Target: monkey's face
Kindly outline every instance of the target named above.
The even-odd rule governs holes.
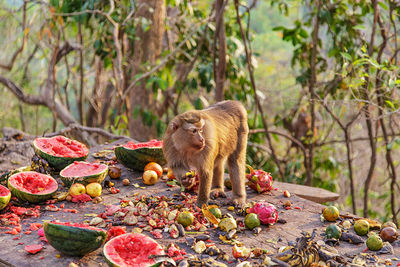
[[[184,120],[178,122],[174,121],[171,125],[173,133],[172,136],[175,146],[179,151],[186,152],[194,153],[203,150],[205,146],[205,139],[203,133],[204,123],[205,125],[203,118],[195,122]]]
[[[200,150],[199,151],[203,149],[205,145],[205,140],[203,136],[203,128],[201,127],[197,127],[194,125],[193,125],[189,128],[184,130],[187,132],[187,137],[188,135],[190,140],[189,144],[196,150]]]

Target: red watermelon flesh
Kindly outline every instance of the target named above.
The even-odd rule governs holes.
[[[161,246],[155,241],[151,238],[143,234],[135,233],[131,233],[127,234],[121,235],[110,240],[104,247],[104,253],[107,259],[111,261],[114,264],[123,267],[127,266],[131,266],[144,267],[153,265],[155,262],[155,260],[148,257],[151,255],[163,255],[164,252]]]
[[[25,247],[25,251],[26,251],[31,254],[35,254],[39,252],[43,249],[43,246],[40,244],[35,244],[33,245],[26,245]]]
[[[7,188],[1,185],[0,186],[0,197],[3,197],[8,195],[9,193],[10,195],[10,190]]]
[[[36,172],[29,171],[27,172],[22,172],[12,177],[12,181],[8,181],[16,188],[22,191],[27,192],[33,194],[45,194],[50,193],[55,191],[58,187],[56,180],[46,175],[41,174]]]
[[[70,165],[62,171],[62,175],[66,177],[80,177],[94,175],[102,172],[106,170],[107,166],[103,164],[97,163],[91,163],[80,161],[75,161],[74,163]]]
[[[163,141],[159,141],[155,139],[153,139],[148,142],[144,143],[139,143],[135,144],[135,143],[131,141],[123,145],[122,146],[126,148],[133,149],[141,148],[146,147],[151,147],[149,148],[156,147],[162,147],[163,143]]]
[[[37,147],[44,152],[51,155],[59,157],[69,157],[67,158],[83,157],[88,154],[88,148],[83,144],[77,141],[68,139],[63,136],[57,136],[50,138],[37,138],[35,142]]]

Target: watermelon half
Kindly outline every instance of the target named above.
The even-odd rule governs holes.
[[[90,163],[82,161],[76,161],[69,165],[62,170],[61,170],[59,174],[65,186],[70,186],[74,183],[80,183],[86,185],[93,182],[101,183],[107,175],[108,171],[108,166],[104,164],[98,163]]]
[[[62,170],[64,168],[75,161],[81,161],[85,160],[88,155],[89,150],[88,150],[87,146],[75,140],[69,139],[63,136],[56,136],[49,138],[36,138],[33,143],[33,146],[36,154],[47,161],[51,167],[58,171]]]
[[[103,252],[107,262],[110,266],[121,267],[126,267],[130,266],[143,267],[152,266],[160,262],[155,258],[148,257],[154,255],[164,255],[164,251],[162,247],[153,239],[143,234],[137,233],[130,233],[116,236],[110,240],[104,245]]]
[[[161,165],[164,165],[166,162],[162,149],[163,141],[152,140],[144,143],[137,143],[129,142],[121,146],[115,147],[114,151],[118,161],[126,167],[135,170],[142,171],[148,162],[156,162]]]
[[[45,221],[43,224],[43,228],[45,236],[51,246],[57,250],[67,255],[74,256],[82,256],[98,249],[105,241],[107,237],[107,233],[105,230],[87,225],[87,224],[64,222],[53,222]]]
[[[11,198],[11,194],[10,190],[6,187],[2,185],[0,185],[0,210],[4,209],[7,205],[9,202]]]
[[[58,188],[58,184],[56,180],[51,176],[32,171],[27,171],[14,174],[8,180],[8,187],[10,190],[12,195],[15,196],[22,201],[27,201],[31,203],[37,203],[45,201],[52,197]]]

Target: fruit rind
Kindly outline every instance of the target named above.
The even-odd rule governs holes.
[[[0,210],[4,209],[8,204],[11,198],[11,191],[6,187],[2,185],[0,185],[0,191],[5,193],[5,195],[1,196],[0,197]],[[8,194],[7,192],[8,190]]]
[[[81,226],[67,225],[61,223],[45,221],[43,224],[43,227],[46,238],[51,246],[52,246],[57,250],[67,255],[74,256],[82,256],[91,252],[99,248],[103,244],[105,243],[107,237],[107,233],[105,230],[98,228],[86,226],[85,227]]]
[[[140,143],[145,147],[141,147],[132,149],[125,145],[115,147],[114,151],[118,161],[126,167],[134,170],[143,171],[144,167],[150,162],[155,162],[163,166],[166,162],[162,149],[162,142],[160,141],[154,142],[156,141],[150,141],[145,143]]]
[[[67,166],[63,169],[61,170],[59,174],[61,179],[64,184],[64,186],[69,187],[74,183],[80,183],[84,185],[87,185],[94,182],[101,183],[106,177],[108,173],[108,166],[104,164],[100,163],[91,163],[79,161],[76,161]],[[80,165],[83,169],[85,168],[89,168],[94,165],[99,166],[100,171],[99,172],[88,175],[83,175],[83,176],[78,174],[73,176],[66,174],[69,170],[71,168],[75,167],[76,165]]]

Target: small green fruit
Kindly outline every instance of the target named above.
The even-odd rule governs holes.
[[[361,236],[366,235],[369,231],[369,225],[368,221],[364,220],[357,220],[354,224],[354,230],[357,234]]]
[[[257,214],[253,213],[250,213],[246,215],[245,220],[244,222],[246,227],[251,230],[255,228],[256,227],[260,226],[260,221]]]
[[[342,232],[340,228],[335,224],[330,224],[326,229],[325,234],[328,239],[334,238],[335,239],[340,239]]]
[[[194,220],[194,215],[191,213],[187,211],[184,211],[179,213],[177,218],[177,222],[183,226],[186,227],[192,224]]]
[[[366,244],[368,248],[369,249],[373,251],[377,251],[381,249],[383,246],[383,242],[381,238],[378,235],[374,234],[367,238]]]
[[[210,208],[209,210],[217,219],[218,217],[218,219],[222,217],[222,213],[220,209],[215,207],[216,208]]]

